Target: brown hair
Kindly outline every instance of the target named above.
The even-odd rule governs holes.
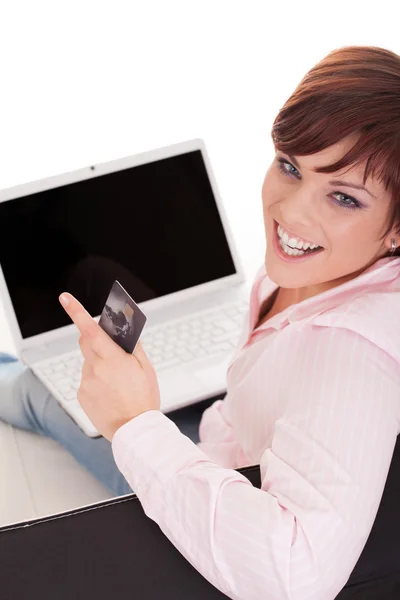
[[[380,180],[391,195],[391,205],[387,227],[382,239],[395,227],[400,234],[400,56],[383,48],[368,46],[349,46],[332,51],[308,72],[279,112],[273,124],[272,137],[276,148],[283,152],[300,156],[316,153],[338,142],[352,133],[360,134],[357,141],[349,151],[335,164],[319,168],[317,172],[330,173],[365,162],[364,185],[369,175]],[[400,247],[395,254],[400,256]]]

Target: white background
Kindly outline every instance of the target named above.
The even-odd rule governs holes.
[[[400,20],[396,0],[368,3],[364,1],[326,2],[207,0],[78,1],[0,0],[0,189],[201,136],[206,142],[221,194],[246,272],[250,278],[263,261],[265,246],[261,207],[261,186],[265,172],[273,156],[270,132],[274,117],[307,70],[333,49],[346,45],[378,45],[400,53]],[[13,350],[13,345],[0,305],[0,350]]]

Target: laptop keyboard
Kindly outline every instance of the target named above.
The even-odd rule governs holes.
[[[141,338],[142,345],[157,372],[178,366],[182,364],[219,354],[229,354],[236,347],[242,327],[244,315],[248,310],[248,302],[240,302],[221,305],[217,308],[201,312],[157,326],[153,326],[147,332],[144,328]],[[84,359],[79,348],[75,350],[35,364],[34,371],[60,392],[67,401],[76,400],[78,390],[81,380],[81,373]]]
[[[229,352],[236,346],[242,326],[244,314],[247,310],[248,302],[220,306],[216,309],[198,313],[186,318],[168,322],[168,325],[154,326],[148,331],[144,330],[141,339],[143,346],[153,365],[159,371],[212,355]]]

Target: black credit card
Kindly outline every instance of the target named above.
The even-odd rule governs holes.
[[[145,315],[117,280],[113,284],[99,320],[100,327],[123,349],[130,354],[133,353],[141,334],[147,319]]]

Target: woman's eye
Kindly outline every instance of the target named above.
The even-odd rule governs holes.
[[[334,201],[340,206],[350,209],[360,208],[361,204],[355,199],[347,195],[342,193],[337,192],[332,194],[332,196],[334,196],[338,198],[338,199]]]
[[[286,160],[282,158],[278,158],[279,166],[280,171],[284,174],[287,175],[293,175],[299,179],[300,175],[296,168],[289,162]]]

